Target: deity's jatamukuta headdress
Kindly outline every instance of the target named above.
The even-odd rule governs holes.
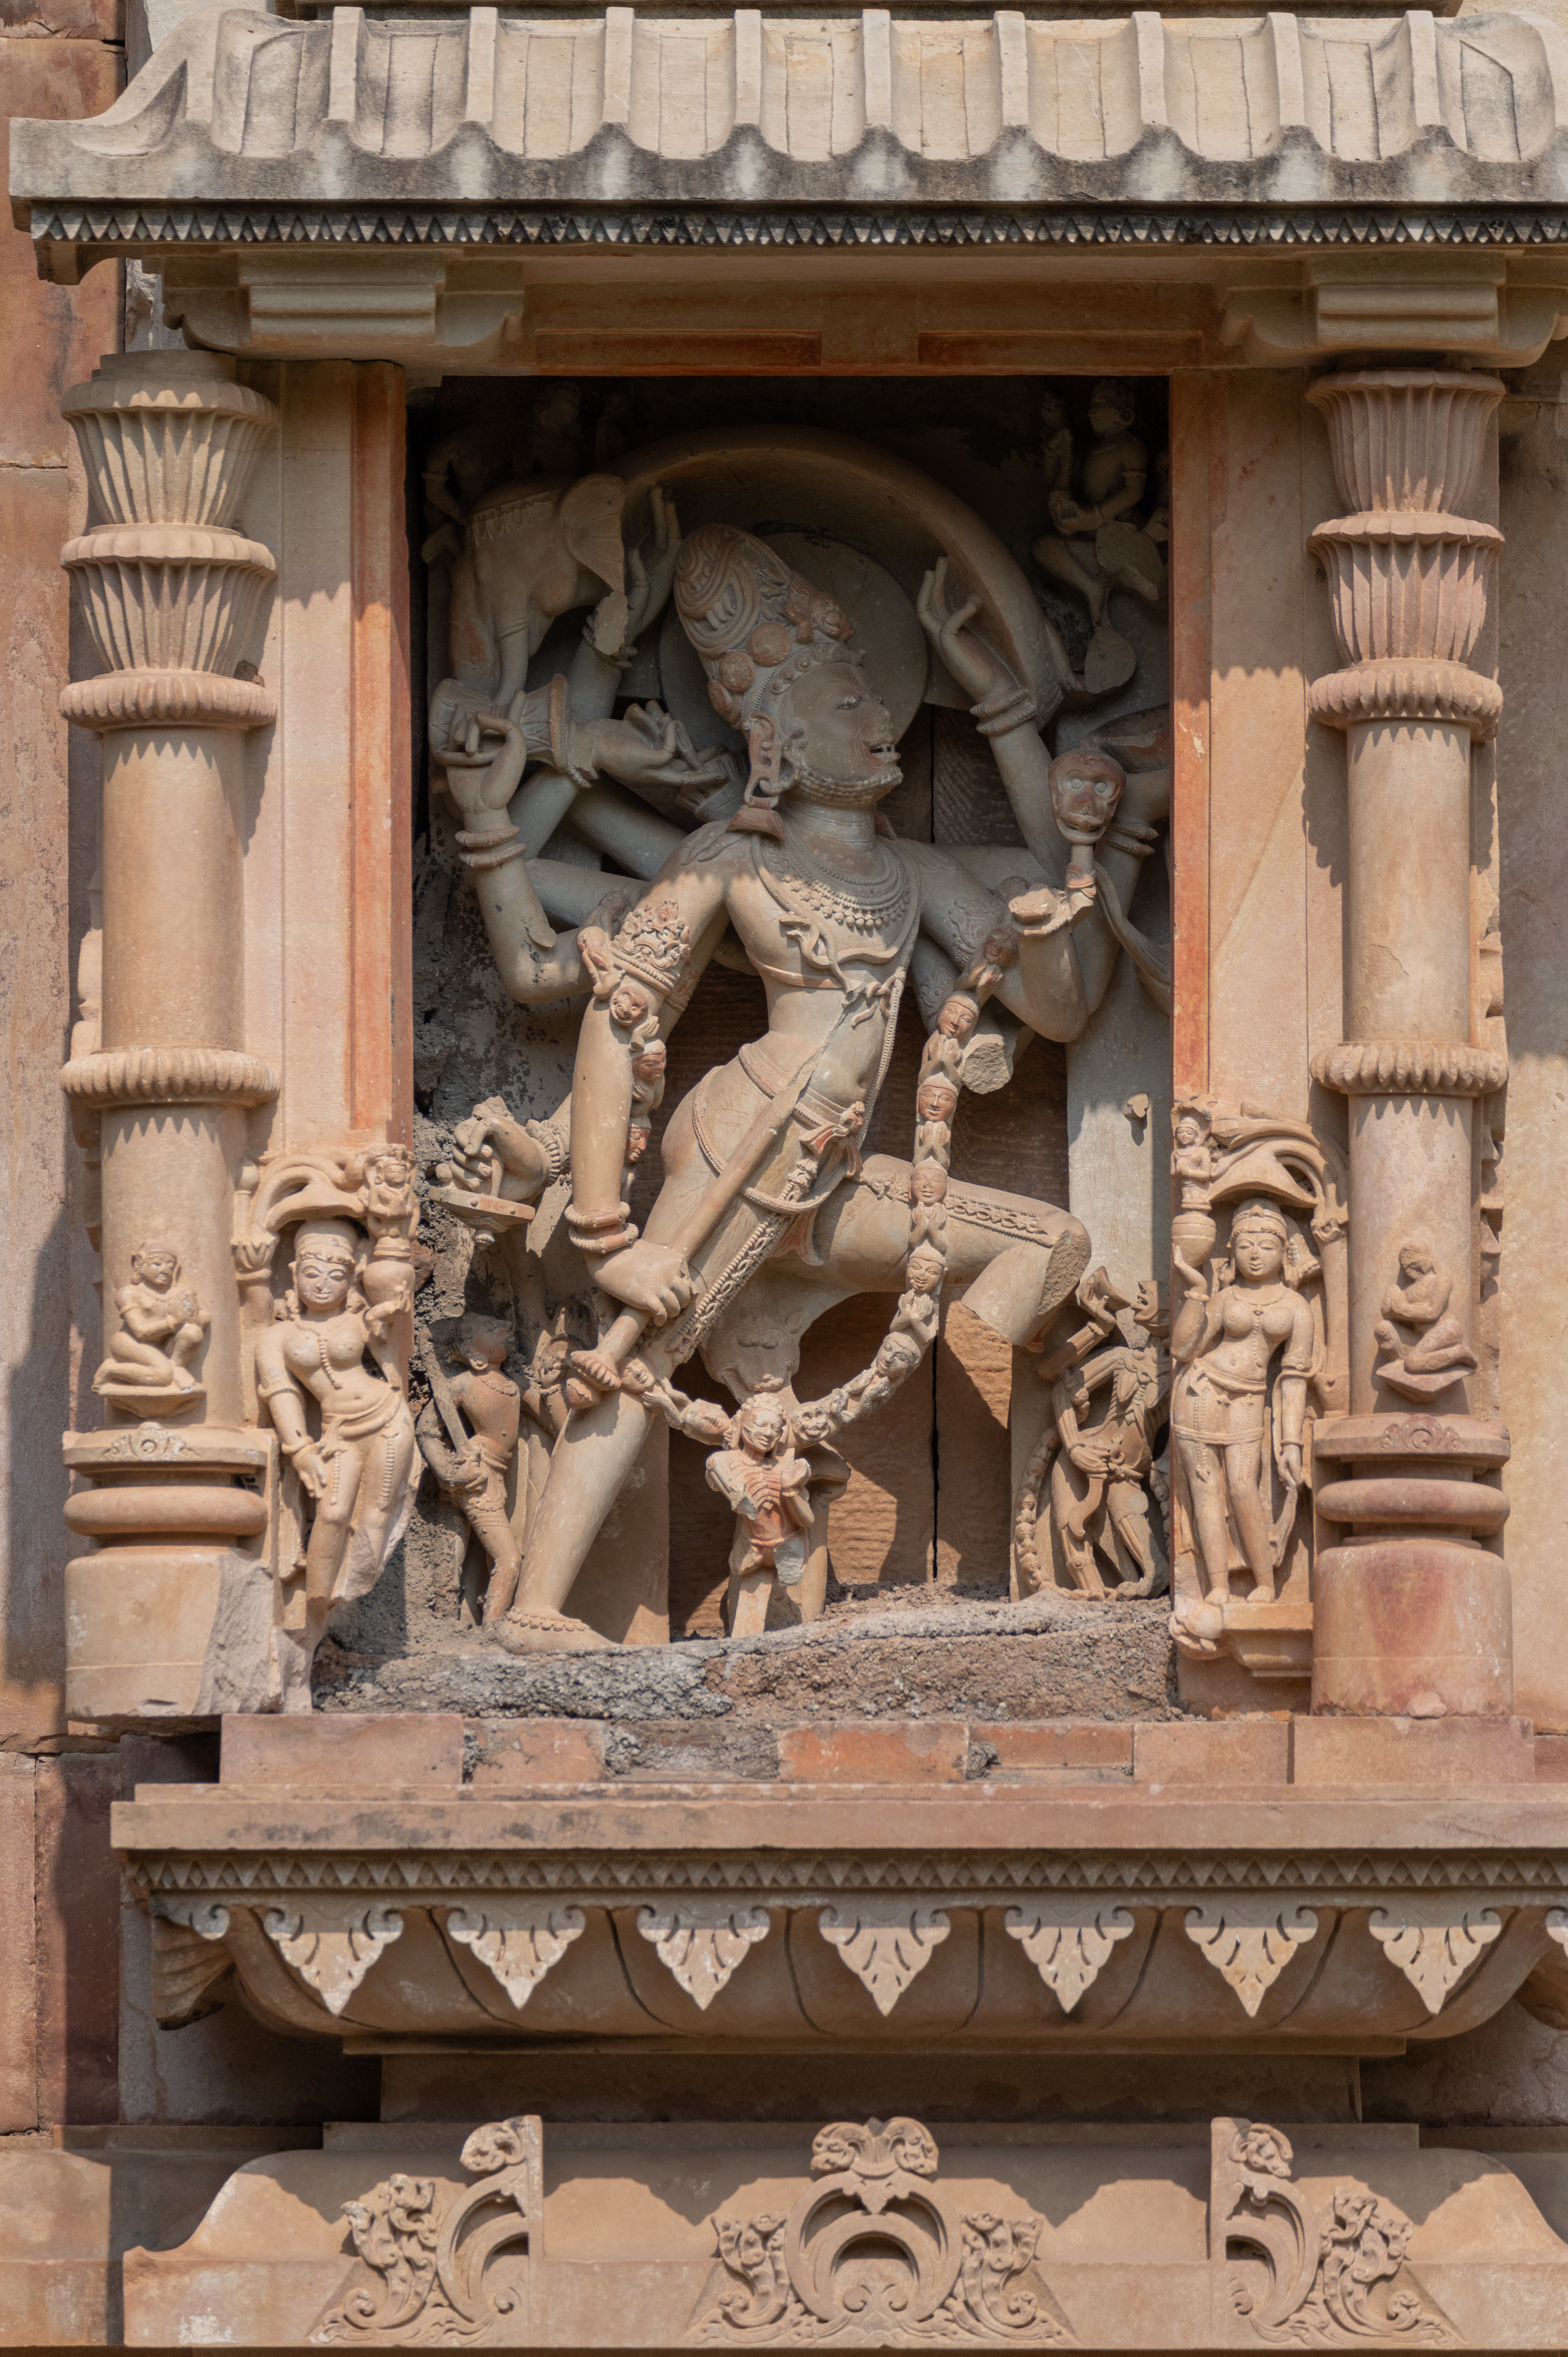
[[[832,597],[793,571],[758,537],[732,526],[715,524],[700,528],[682,542],[675,571],[674,599],[682,625],[709,677],[709,697],[716,712],[746,737],[751,757],[746,803],[764,811],[782,790],[780,715],[789,687],[812,667],[825,662],[861,662],[848,647],[854,623]]]

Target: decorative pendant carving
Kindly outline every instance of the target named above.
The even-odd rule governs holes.
[[[1377,1909],[1369,1917],[1369,1929],[1389,1957],[1404,1974],[1432,2015],[1440,2013],[1451,1992],[1502,1932],[1501,1919],[1494,1910],[1443,1901],[1408,1900],[1394,1909]]]
[[[725,1986],[752,1946],[768,1937],[771,1917],[760,1908],[743,1909],[699,1902],[670,1906],[645,1906],[639,1910],[637,1928],[682,1989],[704,2011]]]
[[[1360,2185],[1337,2187],[1330,2213],[1323,2213],[1291,2179],[1294,2154],[1287,2137],[1262,2124],[1219,2118],[1215,2120],[1210,2205],[1210,2256],[1223,2265],[1239,2245],[1250,2262],[1230,2277],[1232,2303],[1261,2340],[1278,2345],[1336,2347],[1353,2341],[1392,2340],[1437,2346],[1453,2346],[1457,2337],[1405,2265],[1413,2227],[1409,2218]]]
[[[1314,1938],[1318,1928],[1317,1915],[1308,1907],[1282,1908],[1277,1902],[1241,1900],[1189,1908],[1185,1918],[1186,1932],[1235,1991],[1249,2017],[1255,2017],[1266,1991],[1279,1976],[1297,1949]]]
[[[1064,2010],[1070,2013],[1110,1958],[1116,1943],[1129,1936],[1134,1927],[1132,1913],[1122,1906],[1098,1906],[1084,1900],[1037,1901],[1007,1910],[1004,1926],[1010,1936],[1017,1940]]]
[[[342,2209],[369,2282],[362,2276],[310,2335],[312,2345],[353,2342],[365,2347],[484,2344],[520,2347],[532,2346],[529,2264],[539,2257],[542,2219],[542,2123],[531,2115],[481,2126],[463,2145],[462,2166],[481,2180],[442,2205],[435,2180],[395,2174]]]
[[[712,2220],[719,2260],[736,2288],[723,2291],[695,2320],[694,2334],[705,2342],[818,2344],[886,2348],[951,2340],[1025,2346],[1071,2344],[1074,2336],[1036,2267],[1036,2249],[1043,2221],[1030,2212],[1007,2220],[990,2212],[962,2213],[936,2182],[940,2154],[929,2131],[910,2118],[829,2125],[813,2141],[811,2184],[787,2212]]]
[[[306,1901],[297,1910],[267,1909],[262,1925],[289,1965],[317,1993],[330,2013],[338,2015],[383,1952],[403,1931],[403,1916],[379,1902],[334,1908],[331,1902]]]
[[[448,1937],[469,1948],[502,1986],[514,2007],[521,2010],[545,1975],[583,1932],[585,1919],[582,1908],[514,1900],[471,1909],[455,1908],[446,1916],[444,1928]]]
[[[925,1967],[936,1947],[948,1937],[950,1927],[948,1913],[937,1908],[895,1901],[864,1902],[843,1916],[835,1907],[824,1909],[818,1920],[822,1937],[838,1951],[843,1963],[862,1982],[883,2017],[889,2015],[914,1977]]]

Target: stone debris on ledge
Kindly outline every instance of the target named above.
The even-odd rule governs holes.
[[[109,111],[88,121],[16,122],[11,146],[16,215],[41,242],[377,239],[373,221],[306,217],[401,201],[427,209],[413,242],[443,242],[445,208],[475,223],[489,206],[778,205],[1210,206],[1560,205],[1568,195],[1568,39],[1546,20],[1498,11],[1444,25],[1424,11],[1379,20],[1329,17],[1028,19],[1019,11],[941,22],[881,12],[806,20],[753,13],[646,19],[628,8],[523,19],[483,7],[431,20],[337,8],[310,22],[215,6],[184,18]],[[465,243],[504,234],[494,223],[458,231]]]
[[[792,1719],[843,1716],[845,1694],[854,1692],[855,1716],[1032,1721],[1053,1717],[1119,1721],[1178,1717],[1168,1599],[1128,1603],[1112,1610],[1063,1594],[1009,1603],[955,1597],[947,1589],[911,1587],[834,1605],[822,1622],[747,1638],[689,1639],[671,1645],[516,1657],[499,1652],[478,1631],[453,1633],[452,1647],[362,1664],[328,1650],[317,1672],[317,1707],[324,1712],[456,1711],[476,1717],[565,1717],[604,1721],[626,1729],[643,1722],[691,1728],[693,1722],[724,1720],[726,1733],[707,1747],[715,1762],[699,1772],[736,1772],[716,1764],[716,1753],[749,1747],[757,1734]]]

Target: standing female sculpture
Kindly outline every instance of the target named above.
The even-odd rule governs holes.
[[[315,1220],[302,1222],[296,1232],[292,1286],[256,1343],[257,1386],[285,1453],[316,1509],[306,1555],[305,1641],[312,1648],[323,1631],[331,1606],[368,1593],[407,1521],[413,1504],[415,1432],[398,1367],[380,1331],[384,1316],[368,1308],[357,1282],[364,1254],[364,1239],[348,1221]],[[312,1439],[306,1418],[307,1399],[320,1406],[320,1440]],[[382,1371],[376,1374],[363,1363],[368,1348]]]
[[[1297,1288],[1312,1268],[1301,1265],[1283,1211],[1267,1198],[1251,1198],[1239,1204],[1230,1224],[1230,1265],[1211,1296],[1195,1272],[1175,1325],[1170,1351],[1178,1367],[1172,1395],[1171,1416],[1177,1501],[1196,1542],[1208,1607],[1222,1609],[1230,1598],[1233,1531],[1257,1603],[1273,1600],[1275,1574],[1289,1532],[1300,1482],[1308,1383],[1317,1369],[1316,1334],[1312,1310]],[[1286,1494],[1280,1514],[1272,1512],[1272,1466],[1278,1469]],[[1270,1370],[1281,1351],[1280,1368],[1270,1397]]]

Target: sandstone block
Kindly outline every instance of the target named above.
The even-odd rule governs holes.
[[[972,1725],[971,1740],[997,1753],[997,1765],[987,1773],[1005,1778],[1015,1775],[1048,1776],[1059,1781],[1131,1776],[1133,1763],[1133,1728],[1125,1724],[1021,1724],[1002,1722]]]
[[[537,1784],[572,1784],[602,1781],[606,1776],[606,1727],[599,1723],[549,1718],[486,1722],[481,1726],[481,1751],[471,1779],[474,1788],[515,1787]]]
[[[435,1798],[461,1787],[464,1721],[456,1713],[326,1717],[242,1715],[223,1717],[220,1781],[226,1785],[414,1792]]]
[[[110,1811],[119,1793],[120,1762],[112,1755],[67,1754],[36,1763],[36,1820],[38,2109],[42,2123],[113,2121],[119,2116],[120,1872],[111,1844]]]
[[[1292,1782],[1393,1785],[1418,1782],[1475,1787],[1485,1784],[1532,1782],[1539,1772],[1532,1727],[1524,1720],[1372,1718],[1365,1719],[1298,1717],[1292,1726]]]
[[[892,1725],[869,1722],[847,1722],[779,1731],[779,1774],[785,1781],[820,1782],[924,1782],[957,1781],[963,1776],[969,1744],[968,1728],[960,1721],[934,1720]]]
[[[34,1763],[30,1759],[0,1754],[0,2133],[31,2130],[37,2124],[37,2064],[35,2015],[36,1975],[34,1914],[35,1829]]]
[[[1133,1728],[1133,1772],[1136,1781],[1232,1786],[1287,1782],[1289,1771],[1290,1726],[1285,1720],[1254,1718],[1211,1722],[1139,1723]]]

